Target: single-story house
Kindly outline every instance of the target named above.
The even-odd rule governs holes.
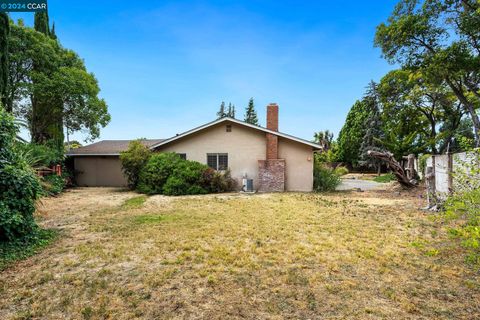
[[[278,131],[278,113],[279,109],[277,104],[269,104],[267,108],[267,124],[266,128],[254,125],[230,117],[221,118],[168,139],[140,140],[154,152],[175,152],[185,159],[197,161],[206,164],[216,170],[230,169],[232,177],[238,181],[240,186],[243,178],[253,179],[254,189],[261,191],[313,191],[313,154],[322,148],[318,144],[283,133]],[[105,140],[83,147],[68,151],[67,156],[73,157],[73,162],[77,185],[82,186],[125,186],[127,182],[123,174],[119,157],[121,152],[127,150],[130,140]]]

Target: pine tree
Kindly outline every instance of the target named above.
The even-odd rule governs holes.
[[[226,115],[226,117],[235,118],[235,105],[234,105],[230,103],[229,103]]]
[[[381,141],[384,139],[384,133],[382,127],[382,123],[380,115],[380,105],[377,90],[378,85],[372,81],[367,88],[367,92],[363,100],[369,109],[368,116],[365,121],[365,125],[366,131],[361,144],[360,151],[360,160],[358,164],[373,168],[376,168],[378,175],[380,175],[382,162],[378,159],[373,158],[368,155],[368,150],[384,152]]]
[[[217,117],[218,119],[226,117],[225,106],[225,102],[223,101],[222,100],[219,111],[217,113]]]
[[[246,109],[244,121],[251,124],[256,125],[258,126],[259,124],[257,115],[254,104],[254,99],[252,98],[250,98],[248,105]]]
[[[10,29],[9,22],[9,18],[6,13],[0,12],[0,74],[0,105],[7,106],[6,100],[8,77],[8,40]],[[12,110],[7,110],[8,112],[12,112]]]

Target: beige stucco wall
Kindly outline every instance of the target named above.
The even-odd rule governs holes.
[[[75,157],[74,163],[76,174],[76,181],[79,186],[98,186],[113,187],[126,186],[127,182],[122,172],[121,165],[119,157],[112,157],[82,156],[84,157]]]
[[[254,188],[257,189],[258,185],[258,160],[265,160],[266,150],[266,146],[265,133],[257,130],[232,123],[232,132],[226,132],[226,125],[222,124],[206,129],[179,140],[159,149],[160,152],[168,152],[185,153],[188,160],[192,160],[206,164],[207,160],[207,153],[228,153],[229,166],[231,170],[232,177],[236,179],[240,185],[243,174],[247,173],[248,177],[254,179]],[[279,158],[286,159],[286,191],[311,191],[313,187],[313,161],[308,161],[308,158],[312,159],[313,152],[311,147],[285,139],[279,138]]]
[[[312,191],[313,187],[313,152],[311,147],[306,145],[282,138],[279,138],[278,152],[281,159],[285,159],[286,167],[285,177],[286,175],[285,187],[287,191]]]
[[[232,132],[226,132],[226,124],[220,124],[193,134],[187,137],[171,143],[159,149],[160,152],[168,152],[185,153],[187,156],[187,160],[193,160],[205,164],[207,163],[207,153],[228,153],[228,162],[232,177],[236,179],[241,187],[241,182],[242,176],[246,173],[248,177],[254,179],[254,187],[258,186],[258,160],[265,159],[266,148],[265,141],[265,134],[260,131],[238,125],[232,123]]]

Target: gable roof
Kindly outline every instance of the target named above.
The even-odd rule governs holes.
[[[224,122],[230,122],[271,134],[312,147],[315,150],[321,150],[322,146],[316,143],[276,131],[273,131],[263,127],[247,123],[243,121],[228,117],[224,117],[195,128],[167,139],[142,139],[141,142],[150,149],[154,149],[190,135],[194,133]],[[103,140],[93,144],[68,151],[65,155],[70,156],[118,156],[122,151],[126,151],[130,142],[134,140]]]
[[[224,117],[195,128],[185,132],[177,135],[173,137],[159,142],[150,146],[150,149],[154,149],[187,136],[194,133],[205,129],[223,122],[230,122],[238,124],[243,126],[248,127],[261,131],[275,135],[283,138],[301,143],[310,146],[316,150],[322,149],[322,146],[316,143],[296,137],[283,133],[275,131],[259,126],[248,123],[243,121],[228,117]]]
[[[98,142],[82,147],[70,150],[65,155],[72,156],[115,156],[119,155],[123,151],[127,151],[129,143],[134,140],[103,140]],[[141,139],[140,142],[145,146],[149,147],[160,142],[165,139]]]

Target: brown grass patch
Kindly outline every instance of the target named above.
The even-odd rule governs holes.
[[[411,197],[398,199],[390,195],[370,193],[297,194],[241,195],[214,195],[171,198],[158,196],[140,200],[137,194],[109,189],[74,189],[57,198],[45,200],[39,211],[43,226],[60,229],[59,240],[43,252],[4,271],[0,276],[0,319],[46,318],[51,319],[130,319],[134,318],[155,319],[185,318],[190,319],[228,319],[232,318],[265,319],[299,318],[304,319],[474,319],[480,317],[480,277],[464,264],[461,252],[447,239],[442,226],[417,209],[420,200]]]

